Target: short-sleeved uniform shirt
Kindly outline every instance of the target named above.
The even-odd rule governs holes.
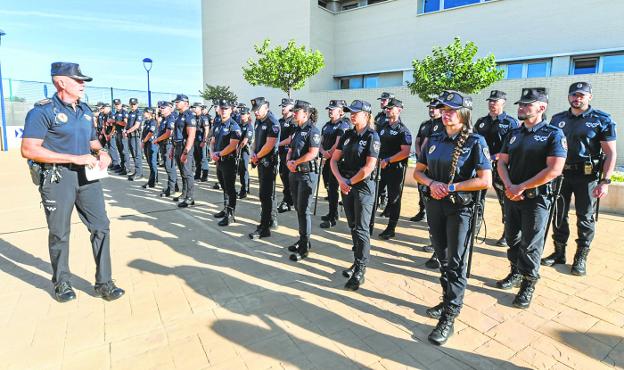
[[[505,139],[500,153],[508,154],[509,158],[508,165],[508,170],[511,182],[514,184],[518,184],[531,178],[548,166],[546,162],[547,157],[559,157],[566,158],[567,152],[567,145],[565,136],[562,130],[543,121],[529,129],[523,126],[512,130]]]
[[[401,151],[401,146],[406,145],[411,146],[412,142],[412,137],[408,128],[404,125],[400,119],[392,125],[388,123],[384,126],[379,133],[381,145],[379,157],[383,159],[387,158]]]
[[[340,139],[337,147],[342,153],[342,159],[339,167],[341,174],[350,173],[355,173],[361,169],[366,163],[368,157],[378,158],[381,144],[378,133],[372,128],[367,128],[360,135],[354,127],[346,131],[344,135]]]
[[[110,134],[112,130],[112,126],[107,124],[108,120],[111,119],[111,113],[109,112],[108,114],[100,113],[97,118],[98,123],[97,126],[98,134],[104,129],[106,134]]]
[[[206,115],[201,115],[201,114],[198,116],[196,115],[197,126],[195,140],[197,142],[201,142],[204,140],[204,136],[206,132],[206,131],[210,129],[210,116]]]
[[[52,98],[39,101],[27,114],[22,138],[42,139],[44,148],[57,153],[76,155],[82,155],[91,153],[90,141],[98,139],[92,119],[92,111],[86,103],[77,102],[74,110],[71,104],[66,104],[55,94]]]
[[[616,125],[609,114],[589,107],[589,109],[579,116],[575,116],[570,110],[559,113],[553,116],[550,124],[563,130],[567,139],[568,147],[568,153],[566,163],[571,164],[580,164],[588,160],[599,158],[601,151],[600,142],[616,141]]]
[[[173,131],[175,127],[175,118],[172,113],[167,116],[162,118],[158,131],[158,136],[161,136],[166,133],[167,130],[171,130],[173,133]]]
[[[230,144],[230,140],[241,140],[241,130],[239,125],[234,119],[230,117],[229,119],[220,123],[218,127],[214,132],[215,136],[215,143],[214,147],[215,151],[221,151]]]
[[[418,132],[416,136],[421,139],[420,141],[421,145],[423,144],[425,139],[428,138],[434,134],[440,132],[443,126],[441,118],[436,118],[434,119],[430,119],[422,122],[419,127]]]
[[[141,139],[144,140],[150,132],[152,134],[151,138],[147,141],[150,143],[153,143],[157,136],[157,123],[155,119],[150,119],[145,121],[144,120],[141,135]]]
[[[348,123],[345,119],[341,119],[333,123],[329,121],[322,127],[321,132],[322,137],[321,142],[321,146],[323,150],[328,150],[332,148],[336,142],[336,139],[340,137],[350,128]]]
[[[375,129],[378,133],[385,127],[388,122],[388,118],[384,111],[380,111],[374,118]]]
[[[436,181],[448,183],[451,177],[451,170],[452,158],[461,136],[458,134],[450,138],[444,129],[441,131],[431,136],[423,148],[421,156],[418,160],[418,162],[426,165],[428,176]],[[476,171],[483,170],[491,170],[491,165],[489,149],[484,138],[477,134],[471,133],[466,139],[460,150],[455,172],[455,176],[453,182],[461,182],[476,177]]]
[[[246,138],[248,139],[248,143],[244,148],[243,146],[242,151],[249,152],[249,146],[252,141],[254,133],[254,128],[250,119],[247,123],[241,123],[239,124],[241,131],[241,140],[242,140]]]
[[[127,117],[127,111],[123,109],[121,109],[116,111],[111,115],[116,123],[120,123],[117,125],[122,129],[123,129],[127,127],[124,121]],[[124,124],[122,126],[121,122],[122,123]]]
[[[505,112],[503,112],[495,118],[493,118],[489,115],[479,118],[476,122],[475,127],[475,131],[484,137],[488,145],[490,153],[494,155],[499,153],[502,147],[502,142],[511,130],[519,127],[519,122],[514,118],[510,116]]]
[[[311,148],[318,148],[320,145],[320,132],[318,128],[309,121],[301,126],[297,126],[294,132],[289,146],[291,154],[290,157],[291,160],[296,160],[310,151]]]
[[[143,115],[138,110],[134,111],[129,111],[127,114],[127,123],[126,128],[129,129],[135,125],[137,121],[141,123],[142,123],[143,119]]]
[[[257,119],[255,123],[255,127],[254,134],[255,138],[253,147],[255,153],[259,153],[269,137],[276,138],[275,149],[274,153],[277,149],[280,139],[280,125],[278,121],[273,114],[269,111],[264,120]]]
[[[188,109],[183,112],[179,114],[175,121],[175,125],[173,133],[173,142],[181,142],[187,139],[188,134],[186,129],[189,127],[197,127],[197,122],[195,114]]]
[[[280,141],[285,139],[293,135],[293,134],[297,128],[297,124],[294,121],[292,116],[284,120],[284,118],[283,117],[278,120],[280,125]],[[281,149],[286,152],[289,146],[285,146]]]

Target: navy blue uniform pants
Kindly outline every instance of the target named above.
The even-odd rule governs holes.
[[[231,156],[227,159],[220,159],[217,163],[217,177],[220,185],[223,190],[224,194],[224,198],[228,207],[235,209],[237,200],[235,185],[236,175],[236,162],[234,157]]]
[[[71,215],[75,206],[81,220],[87,227],[90,233],[90,239],[96,267],[95,282],[100,283],[111,281],[110,232],[109,227],[110,223],[106,213],[102,188],[99,181],[87,181],[83,169],[71,169],[61,166],[57,166],[61,178],[58,183],[50,181],[51,173],[47,175],[39,188],[45,212],[49,233],[48,241],[49,251],[53,273],[52,278],[52,283],[70,282],[71,273],[69,267],[69,247]]]
[[[249,186],[250,180],[249,175],[249,171],[250,153],[246,150],[241,150],[238,171],[239,179],[241,186],[241,191],[248,193],[249,191]]]
[[[201,146],[201,141],[195,141],[194,146],[194,153],[195,173],[199,175],[201,171],[209,171],[208,160],[208,145]]]
[[[181,142],[174,142],[175,152],[175,157],[176,163],[180,170],[180,174],[182,179],[182,191],[181,198],[193,198],[194,188],[194,167],[193,146],[188,153],[187,158],[185,163],[182,163],[181,159],[182,153],[185,147],[185,142],[181,141]]]
[[[144,151],[146,159],[147,159],[150,171],[148,183],[150,186],[154,186],[157,181],[158,175],[158,164],[157,160],[159,148],[159,146],[150,142],[146,142],[148,143],[144,143]]]
[[[558,209],[557,219],[553,221],[553,241],[563,244],[566,244],[570,234],[569,215],[571,200],[571,195],[574,194],[575,207],[577,218],[577,229],[578,239],[576,239],[577,245],[581,247],[589,247],[595,235],[595,219],[594,215],[596,202],[596,198],[592,194],[598,182],[596,175],[569,174],[565,173],[561,190],[561,195],[563,199],[563,209]]]
[[[401,190],[403,178],[403,165],[396,164],[392,164],[381,170],[380,189],[387,188],[387,205],[385,209],[385,212],[390,221],[397,222],[399,218],[401,207]]]
[[[311,235],[311,221],[313,198],[316,185],[316,181],[318,181],[318,174],[313,172],[305,173],[298,172],[294,173],[290,172],[289,179],[291,193],[298,219],[299,241],[299,246],[307,246]]]
[[[375,194],[375,182],[369,179],[353,185],[348,194],[341,193],[345,213],[352,236],[355,262],[367,266],[370,259],[370,225],[373,209],[373,205]]]
[[[280,148],[279,153],[280,158],[279,169],[279,173],[283,186],[283,201],[289,205],[293,205],[292,193],[290,189],[289,177],[290,171],[286,165],[286,157],[288,150],[286,149]]]
[[[116,142],[116,147],[120,157],[120,163],[123,169],[129,172],[130,168],[129,158],[130,159],[128,148],[128,138],[124,136],[121,130],[116,131],[114,139]]]
[[[128,136],[129,152],[134,162],[134,172],[136,176],[142,176],[143,174],[142,161],[141,140],[138,133],[133,133]]]
[[[110,139],[110,140],[106,142],[106,144],[105,148],[108,149],[110,155],[112,160],[111,164],[113,165],[111,166],[120,166],[121,163],[120,158],[119,152],[117,146],[116,136],[117,135],[113,134]]]
[[[164,142],[166,143],[161,143],[161,152],[164,162],[165,168],[167,175],[167,185],[165,189],[167,189],[171,192],[175,192],[175,187],[177,180],[176,163],[173,151],[174,151],[173,144],[169,141]]]
[[[259,180],[259,196],[261,204],[261,219],[259,228],[263,230],[268,230],[273,220],[277,218],[276,211],[274,211],[275,205],[275,186],[277,171],[276,161],[264,160],[259,162],[257,167]]]
[[[339,193],[339,185],[337,180],[331,171],[330,162],[329,160],[324,160],[324,165],[322,171],[323,178],[327,188],[329,207],[329,213],[330,217],[338,218]]]

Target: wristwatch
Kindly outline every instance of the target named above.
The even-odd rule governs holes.
[[[344,182],[349,186],[351,186],[352,185],[351,180],[352,179],[348,179]]]
[[[448,185],[448,191],[451,192],[455,192],[456,190],[456,186],[453,182],[453,184]]]
[[[608,185],[611,184],[612,180],[609,178],[605,178],[601,180],[600,179],[599,184],[604,184]]]

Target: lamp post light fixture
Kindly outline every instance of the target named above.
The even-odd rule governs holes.
[[[1,64],[0,60],[0,106],[1,114],[0,112],[1,119],[2,149],[4,151],[8,151],[6,125],[6,118],[5,107],[3,87],[2,79]],[[2,30],[0,28],[0,46],[1,44],[2,36],[4,36],[7,34]]]
[[[152,59],[148,58],[144,58],[143,61],[143,66],[147,73],[147,80],[148,100],[148,107],[152,108],[151,107],[151,100],[150,79],[150,71],[152,68]]]

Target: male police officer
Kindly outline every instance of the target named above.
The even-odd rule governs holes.
[[[249,191],[249,186],[250,182],[249,175],[250,147],[254,132],[254,128],[251,120],[251,116],[249,108],[245,106],[239,107],[240,119],[241,121],[239,125],[241,129],[241,141],[239,144],[239,157],[238,172],[241,188],[238,194],[239,199],[243,199],[246,198]]]
[[[127,111],[123,109],[123,106],[120,99],[114,99],[113,103],[115,110],[113,114],[113,117],[115,125],[115,133],[114,138],[117,150],[120,156],[121,167],[118,172],[119,175],[127,175],[127,171],[129,170],[129,162],[128,143],[126,134],[127,116]]]
[[[586,82],[577,82],[570,85],[568,99],[571,109],[552,116],[551,125],[561,128],[565,133],[569,147],[568,155],[563,173],[564,177],[561,192],[564,202],[564,207],[560,215],[561,219],[553,223],[555,252],[542,260],[542,265],[566,264],[565,251],[570,231],[568,214],[571,201],[571,195],[574,194],[578,233],[577,248],[571,270],[572,274],[579,276],[586,274],[586,261],[595,232],[595,219],[594,215],[596,200],[606,196],[616,161],[616,127],[609,114],[593,108],[590,104],[592,97],[592,86]]]
[[[492,90],[489,97],[487,98],[489,111],[488,115],[478,119],[475,125],[475,130],[486,139],[491,156],[491,160],[496,163],[504,139],[509,132],[513,129],[519,127],[518,121],[504,112],[504,107],[506,100],[506,93],[499,90]],[[498,198],[502,213],[502,221],[505,225],[504,198],[505,188],[497,174],[495,167],[493,173],[493,180],[494,188]],[[495,245],[506,247],[505,235],[503,234]],[[485,204],[485,197],[481,200],[483,207]]]
[[[205,126],[205,135],[206,145],[204,146],[206,154],[205,158],[202,162],[201,166],[202,170],[200,181],[203,182],[208,182],[209,166],[210,159],[209,146],[208,144],[210,141],[212,133],[213,119],[209,113],[209,109],[206,105],[202,105],[201,110],[200,122]]]
[[[178,112],[172,137],[174,148],[176,163],[179,168],[183,183],[181,196],[176,197],[172,200],[176,201],[181,200],[177,207],[184,208],[194,204],[193,194],[194,186],[193,172],[194,168],[193,153],[196,131],[197,122],[194,114],[189,108],[189,100],[187,96],[183,94],[178,94],[174,101]]]
[[[128,180],[131,181],[137,180],[143,178],[141,142],[141,125],[143,121],[143,116],[138,109],[138,100],[135,98],[130,98],[129,102],[130,106],[130,110],[127,115],[127,126],[126,133],[129,146],[129,152],[134,162],[134,173],[129,176]]]
[[[259,97],[251,100],[252,110],[256,116],[253,150],[250,160],[253,166],[257,166],[258,170],[259,184],[259,196],[261,203],[261,218],[260,223],[255,231],[249,234],[250,239],[256,239],[270,236],[270,228],[277,223],[277,212],[273,212],[273,207],[275,199],[274,189],[278,162],[279,161],[277,152],[280,136],[280,124],[269,109],[269,102],[263,97]]]
[[[109,220],[106,213],[102,188],[99,181],[88,181],[85,174],[85,167],[93,168],[97,166],[104,171],[112,160],[99,143],[92,121],[91,111],[87,104],[79,102],[84,93],[84,84],[93,79],[82,74],[77,63],[56,62],[51,65],[52,80],[57,92],[51,99],[47,99],[37,102],[26,118],[21,149],[22,155],[41,166],[41,170],[38,174],[39,187],[49,230],[49,250],[53,274],[52,279],[55,297],[60,303],[75,299],[76,295],[70,284],[69,257],[69,244],[71,217],[74,206],[78,209],[80,218],[87,227],[91,235],[90,239],[96,264],[96,279],[95,290],[97,295],[107,300],[119,299],[125,292],[113,284],[111,272]]]
[[[105,141],[105,146],[103,147],[108,150],[112,160],[110,168],[111,171],[116,172],[121,170],[119,153],[117,149],[116,143],[115,136],[116,125],[114,123],[114,119],[111,110],[111,104],[105,103],[102,107],[102,111],[98,117],[99,122],[100,121],[103,128],[101,132],[103,136],[103,141]]]
[[[283,199],[278,208],[279,213],[290,211],[293,204],[293,200],[291,194],[289,180],[289,171],[286,165],[286,156],[290,142],[291,136],[294,132],[296,128],[296,124],[293,121],[293,111],[294,100],[287,98],[283,98],[280,105],[282,112],[282,117],[279,119],[280,127],[279,160],[280,158],[279,169],[279,173],[283,188]]]
[[[159,196],[162,197],[168,197],[177,190],[177,183],[176,162],[174,158],[172,136],[175,126],[175,119],[172,113],[173,104],[167,101],[161,101],[159,106],[162,117],[162,119],[158,129],[158,134],[154,143],[160,145],[160,152],[163,159],[165,168],[167,175],[167,186],[162,191]]]
[[[194,146],[194,155],[195,171],[194,180],[200,180],[205,176],[207,180],[208,170],[208,146],[209,124],[208,117],[202,115],[202,109],[203,105],[198,102],[194,102],[190,109],[194,113],[197,124]]]
[[[505,188],[505,202],[504,209],[506,213],[505,235],[508,246],[508,258],[511,264],[511,272],[507,277],[497,283],[498,288],[507,289],[520,285],[520,289],[513,302],[514,307],[528,308],[539,276],[540,259],[543,249],[546,225],[552,203],[552,186],[551,181],[561,174],[567,153],[566,139],[561,129],[547,124],[543,119],[543,113],[547,109],[548,97],[542,90],[534,88],[524,88],[519,102],[518,118],[523,121],[523,126],[512,130],[504,140],[499,156],[497,170]]]
[[[388,122],[388,119],[385,108],[388,102],[395,97],[393,93],[383,92],[377,100],[379,100],[381,110],[374,118],[375,129],[378,135]],[[379,209],[385,209],[387,202],[387,188],[380,183],[379,186],[378,193],[379,201],[377,207]]]

